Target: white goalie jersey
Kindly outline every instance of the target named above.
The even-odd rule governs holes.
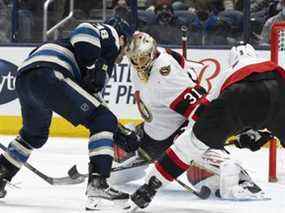
[[[231,67],[222,71],[217,61],[212,60],[212,63],[216,65],[214,69],[209,67],[209,64],[196,62],[185,62],[181,65],[173,56],[166,52],[161,52],[158,58],[156,58],[150,72],[149,78],[147,82],[141,82],[135,72],[132,72],[132,81],[135,88],[135,92],[138,108],[142,117],[145,121],[144,128],[145,132],[151,137],[156,140],[164,140],[174,133],[186,120],[190,120],[188,126],[191,127],[198,118],[195,112],[198,107],[203,104],[207,104],[217,98],[231,76],[241,68],[253,63],[260,63],[264,61],[263,59],[255,58],[244,59],[233,68]]]
[[[132,79],[136,92],[136,98],[139,110],[145,122],[144,127],[145,132],[151,137],[156,140],[163,140],[167,138],[177,130],[188,118],[192,116],[196,109],[203,99],[206,94],[205,90],[193,81],[196,78],[193,70],[184,68],[169,54],[163,51],[155,61],[151,69],[149,78],[147,82],[143,82],[138,79],[136,72],[132,72]],[[197,63],[195,66],[200,69],[202,65]]]

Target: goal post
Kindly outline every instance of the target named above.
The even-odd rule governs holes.
[[[274,24],[273,24],[271,32],[270,46],[271,54],[271,61],[275,62],[276,63],[282,67],[285,68],[285,22],[279,22]],[[270,141],[269,148],[269,172],[268,170],[269,176],[269,182],[276,182],[278,181],[277,174],[277,153],[278,143],[277,139],[273,139]]]

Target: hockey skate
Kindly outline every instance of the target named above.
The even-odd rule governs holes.
[[[106,180],[107,179],[103,177],[93,173],[89,177],[86,194],[87,196],[86,210],[98,210],[106,208],[109,205],[119,205],[123,206],[125,202],[127,202],[129,198],[129,194],[117,190],[109,186]],[[109,201],[107,205],[105,201]]]
[[[232,191],[232,195],[234,199],[234,200],[243,201],[249,201],[266,200],[270,200],[270,198],[266,196],[265,192],[258,186],[253,182],[245,181],[238,185],[233,187],[231,191]]]
[[[6,185],[8,181],[6,178],[6,176],[8,172],[6,168],[4,166],[0,165],[0,198],[4,198],[6,196],[7,192],[5,189]]]
[[[265,192],[255,183],[254,182],[246,171],[246,170],[241,167],[239,183],[239,185],[233,187],[231,191],[232,193],[233,200],[246,201],[265,200],[270,200],[270,198],[266,196]]]
[[[152,176],[149,180],[148,184],[145,184],[140,187],[136,192],[132,194],[128,203],[125,207],[124,209],[129,211],[127,212],[133,212],[137,209],[140,208],[145,208],[149,205],[157,191],[162,185],[161,181],[159,180],[154,176]]]

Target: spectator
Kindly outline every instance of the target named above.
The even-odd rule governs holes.
[[[158,1],[157,3],[156,1],[156,6],[154,11],[155,15],[155,18],[153,23],[147,23],[147,25],[141,29],[141,30],[146,32],[153,36],[160,44],[168,45],[169,44],[179,44],[181,40],[181,26],[186,24],[186,23],[176,16],[171,5],[172,4],[167,4],[163,1]]]
[[[0,43],[8,43],[9,41],[9,30],[10,32],[9,25],[9,17],[8,8],[6,4],[3,0],[0,0]]]
[[[172,6],[174,10],[188,10],[188,9],[193,1],[191,0],[192,1],[186,0],[175,0],[172,2]]]
[[[154,11],[157,6],[160,5],[171,5],[172,1],[173,0],[146,0],[146,5],[147,9],[145,10],[149,10]]]
[[[260,45],[267,46],[269,45],[270,41],[270,35],[272,27],[273,24],[278,22],[285,21],[285,0],[280,0],[281,6],[281,11],[276,15],[268,19],[264,25],[262,31],[261,36]]]
[[[213,12],[213,8],[211,8],[211,4],[208,3],[211,1],[196,1],[194,6],[196,17],[193,22],[194,23],[190,23],[191,35],[189,40],[190,44],[201,45],[210,45],[227,44],[226,35],[226,31],[222,28],[226,26],[221,21],[221,19]]]
[[[114,15],[119,17],[125,20],[129,23],[131,23],[132,19],[132,15],[129,7],[128,2],[127,0],[113,0],[112,3],[112,7],[114,10]]]

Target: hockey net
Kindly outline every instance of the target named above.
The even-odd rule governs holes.
[[[269,181],[271,182],[275,182],[279,181],[285,183],[285,149],[281,147],[278,141],[279,140],[271,140],[269,146]],[[272,26],[271,37],[271,60],[276,63],[280,65],[281,67],[285,68],[285,22],[281,22],[277,23]]]

